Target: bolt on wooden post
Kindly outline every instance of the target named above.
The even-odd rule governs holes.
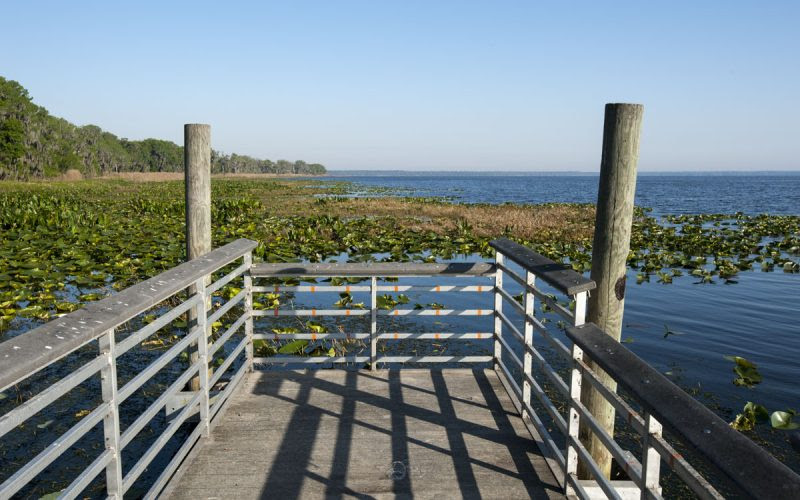
[[[620,341],[626,284],[627,257],[629,253],[641,127],[644,107],[639,104],[612,103],[606,105],[599,187],[592,255],[591,278],[598,285],[590,296],[587,319],[616,340]],[[613,436],[615,409],[589,382],[583,384],[581,401],[604,429]],[[610,477],[612,457],[600,440],[592,434],[585,425],[581,425],[580,438],[606,477]],[[616,382],[588,359],[588,364],[597,372],[602,382],[615,391]],[[580,464],[578,473],[581,479],[591,479],[591,474],[585,464]]]
[[[187,261],[200,257],[211,251],[211,179],[210,168],[211,164],[210,125],[202,124],[184,124],[184,166],[186,205],[185,209],[186,223],[186,235]],[[189,311],[189,328],[193,328],[197,323],[197,310],[193,309]],[[196,344],[190,350],[190,364],[198,362],[199,356]],[[190,383],[190,390],[195,391],[200,390],[200,376],[195,376]],[[189,295],[197,293],[196,287],[189,287]],[[200,335],[200,341],[204,341],[204,336]]]

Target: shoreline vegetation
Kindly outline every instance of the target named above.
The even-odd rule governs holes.
[[[214,248],[243,236],[260,242],[253,256],[266,262],[318,261],[344,256],[355,261],[375,260],[376,254],[389,261],[423,261],[448,260],[461,255],[493,256],[488,244],[492,238],[509,237],[582,273],[590,269],[595,206],[588,204],[460,204],[437,198],[394,197],[390,190],[372,187],[368,197],[350,198],[351,184],[332,181],[276,179],[239,175],[215,177],[212,183],[212,219]],[[0,332],[10,327],[18,317],[46,320],[171,268],[185,259],[183,181],[161,179],[177,175],[127,174],[119,178],[93,179],[76,182],[0,182],[0,230],[3,242],[0,253]],[[679,278],[699,283],[736,283],[739,272],[748,270],[800,272],[800,216],[698,214],[654,218],[645,209],[636,208],[628,266],[637,271],[637,282],[656,281],[666,285]],[[139,182],[143,178],[160,182]]]
[[[34,104],[27,90],[19,82],[0,77],[0,180],[23,180],[62,177],[77,178],[71,171],[78,171],[81,177],[97,177],[125,172],[165,173],[182,171],[183,165],[183,147],[169,141],[157,139],[132,140],[121,138],[94,125],[77,126],[64,119],[52,116],[44,107]],[[236,174],[247,173],[321,175],[327,171],[322,164],[298,161],[260,159],[240,154],[211,151],[211,168],[213,173]]]

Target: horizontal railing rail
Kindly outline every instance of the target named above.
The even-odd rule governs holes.
[[[90,359],[46,387],[26,401],[0,416],[0,437],[12,431],[79,385],[98,374],[100,379],[101,403],[0,484],[0,498],[8,498],[17,493],[101,422],[105,447],[95,459],[59,494],[59,498],[76,498],[105,470],[107,496],[120,498],[131,488],[188,418],[199,413],[200,420],[152,485],[146,497],[154,498],[200,436],[207,436],[217,416],[251,364],[249,354],[211,401],[211,391],[251,343],[252,322],[247,271],[252,265],[251,253],[257,242],[240,239],[193,260],[0,344],[0,359],[3,363],[0,373],[0,391],[22,382],[94,341],[98,342],[99,355]],[[188,333],[135,374],[122,386],[118,385],[117,359],[187,312],[196,318]],[[120,405],[138,391],[158,373],[194,344],[199,356],[125,429],[120,426]],[[168,403],[179,394],[194,376],[200,380],[200,390],[189,393],[188,400],[123,476],[122,453]],[[193,286],[193,295],[170,307],[120,341],[115,336],[121,325],[174,297]],[[242,275],[244,280],[244,290],[214,310],[211,306],[212,294]],[[214,322],[240,304],[242,312],[229,328],[209,347],[208,341]],[[214,353],[221,353],[220,348],[243,325],[245,331],[242,339],[220,364],[211,363]],[[206,285],[212,275],[240,258],[242,264],[212,284]]]
[[[593,280],[586,278],[566,265],[557,263],[539,254],[520,244],[505,238],[501,238],[491,241],[489,245],[508,259],[516,263],[524,270],[531,273],[565,295],[573,296],[581,292],[587,292],[597,287]]]
[[[265,263],[254,265],[251,272],[253,277],[379,277],[446,275],[455,276],[488,276],[495,274],[495,266],[489,263],[478,262],[474,263],[461,262],[453,263],[420,263],[376,262],[374,263]]]
[[[700,498],[723,497],[662,435],[662,425],[749,495],[767,498],[800,497],[800,478],[594,325],[585,324],[588,296],[596,284],[578,273],[506,238],[489,243],[496,250],[495,263],[327,263],[251,264],[255,242],[240,239],[206,255],[0,344],[0,391],[29,378],[96,340],[100,352],[0,417],[0,438],[90,378],[100,375],[101,403],[0,485],[0,498],[14,495],[102,421],[105,447],[59,496],[74,499],[105,470],[108,497],[119,497],[129,491],[188,419],[199,414],[199,420],[152,483],[145,498],[155,498],[198,440],[208,435],[236,387],[253,365],[355,363],[369,363],[372,369],[388,363],[492,363],[566,494],[584,498],[661,497],[661,464],[666,464]],[[195,319],[185,335],[120,386],[117,381],[117,359],[184,315]],[[343,352],[333,356],[254,356],[254,340],[281,341],[361,340],[369,343],[368,353]],[[198,352],[161,394],[124,429],[119,425],[120,406],[191,346]],[[378,343],[393,340],[433,341],[492,340],[491,355],[378,354]],[[359,332],[338,331],[254,332],[254,318],[261,317],[259,328],[274,317],[363,317],[370,325]],[[447,309],[438,304],[379,307],[378,292],[433,294],[492,294],[493,304],[480,308]],[[253,295],[369,293],[368,305],[331,309],[298,305],[253,308]],[[582,384],[588,384],[609,401],[621,418],[641,439],[641,459],[633,455],[629,437],[619,440],[600,425],[581,402]],[[465,331],[378,331],[379,318],[490,318],[493,326],[481,332],[477,322]],[[614,482],[603,475],[578,436],[581,425],[591,431],[625,470],[628,480]],[[122,468],[120,452],[131,444],[160,411],[172,408],[171,418],[132,466]],[[459,284],[398,283],[413,278],[493,279],[494,284]],[[121,325],[157,306],[161,310],[135,331],[117,340]],[[584,355],[613,377],[625,391],[626,399],[604,385]],[[580,460],[594,476],[591,480],[577,478]],[[569,326],[554,329],[548,315],[558,317]],[[316,278],[343,278],[344,283],[318,284]],[[200,391],[183,390],[192,379],[199,381]],[[176,302],[175,297],[186,289],[191,295]],[[212,323],[220,328],[212,336]]]
[[[23,334],[12,338],[0,344],[0,359],[5,367],[0,373],[0,392],[99,337],[105,332],[121,325],[142,312],[183,290],[199,278],[210,274],[252,250],[257,244],[249,240],[239,239],[200,258],[187,262],[99,301],[93,302],[80,309]]]
[[[723,498],[722,494],[662,436],[662,424],[682,442],[696,449],[705,460],[719,470],[740,489],[757,498],[800,498],[800,477],[749,439],[738,432],[625,347],[592,324],[584,324],[588,294],[596,285],[578,273],[509,240],[496,240],[489,244],[496,249],[496,314],[498,338],[495,361],[499,372],[532,434],[548,457],[551,467],[567,493],[583,498],[624,498],[634,495],[649,498],[661,498],[661,463],[665,464],[700,498]],[[603,396],[641,439],[641,461],[601,426],[581,402],[581,383],[588,383]],[[629,481],[611,481],[604,476],[579,438],[578,429],[585,425],[603,444],[629,477]],[[542,301],[551,311],[569,322],[564,341],[555,337],[534,313],[534,299]],[[613,390],[608,388],[584,360],[584,354],[611,376],[641,408],[641,414]],[[553,362],[565,362],[569,377],[565,380],[532,341],[533,332],[539,333],[556,357]],[[572,299],[574,312],[536,286],[540,280]],[[503,288],[503,277],[509,277],[523,288],[523,299],[520,303]],[[593,480],[578,479],[577,460],[584,462],[593,475]],[[524,330],[518,328],[503,308],[506,304],[524,320]],[[515,339],[525,349],[522,361],[505,339]],[[538,415],[531,403],[532,394],[545,413]],[[506,259],[521,267],[524,273],[517,273],[506,263]],[[520,373],[515,377],[505,359]],[[542,419],[545,415],[553,424],[548,426]],[[511,336],[502,335],[505,327]],[[545,377],[537,377],[533,368]]]
[[[369,342],[369,355],[317,356],[278,355],[254,358],[254,363],[267,365],[300,363],[306,365],[337,363],[369,363],[372,369],[387,363],[465,363],[490,362],[493,356],[427,356],[377,355],[378,341],[411,339],[422,340],[470,340],[491,339],[494,335],[492,331],[480,332],[378,332],[378,317],[493,317],[494,311],[490,305],[484,309],[452,309],[425,307],[380,309],[377,292],[392,292],[396,293],[415,292],[436,294],[443,293],[494,293],[494,285],[427,285],[379,284],[379,278],[492,278],[497,267],[489,263],[324,263],[258,264],[252,267],[252,279],[277,278],[284,280],[313,280],[317,278],[358,278],[369,281],[368,285],[352,284],[348,285],[256,284],[252,287],[253,294],[297,293],[318,294],[369,292],[370,302],[362,309],[345,308],[335,309],[321,309],[304,307],[262,309],[251,312],[254,317],[304,317],[308,318],[335,317],[369,317],[369,332],[344,332],[254,333],[253,339],[274,341],[303,340],[319,341],[330,340],[361,340]]]
[[[755,498],[800,498],[800,476],[744,435],[733,429],[723,420],[621,344],[613,339],[592,323],[567,329],[567,335],[597,364],[633,397],[647,415],[656,419],[744,491]],[[662,446],[655,449],[667,463],[676,459],[676,454]],[[586,371],[586,366],[580,366],[581,371]],[[640,420],[638,427],[644,429]],[[630,415],[632,410],[623,410]]]

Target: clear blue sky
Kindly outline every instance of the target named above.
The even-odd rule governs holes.
[[[637,102],[646,105],[640,170],[800,170],[800,2],[555,2],[331,1],[316,2],[34,2],[5,2],[2,9],[0,74],[26,85],[37,103],[74,123],[98,125],[124,138],[156,137],[181,142],[183,122],[210,122],[214,149],[274,159],[302,159],[339,169],[490,170],[599,170],[603,109],[605,102]]]

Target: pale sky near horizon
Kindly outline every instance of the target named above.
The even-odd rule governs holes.
[[[95,124],[119,136],[134,139],[154,137],[181,143],[183,122],[211,123],[213,148],[265,158],[315,161],[334,169],[479,170],[599,170],[604,103],[633,102],[645,104],[640,170],[800,170],[800,2],[461,2],[403,1],[252,2],[4,2],[2,13],[0,75],[25,85],[38,105],[77,124]]]

